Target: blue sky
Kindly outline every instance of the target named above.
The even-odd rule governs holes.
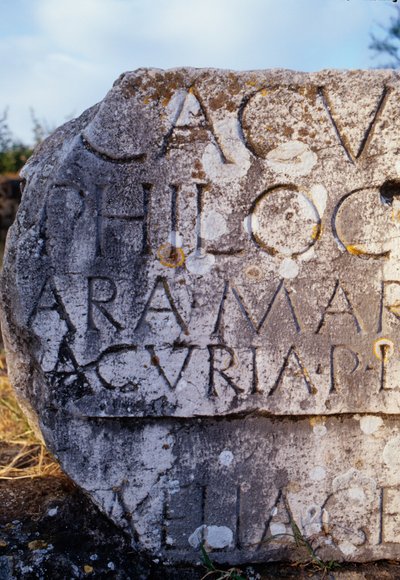
[[[369,68],[377,64],[368,50],[370,32],[389,20],[394,5],[391,0],[0,0],[0,55],[2,66],[2,79],[0,85],[0,113],[7,107],[10,127],[18,137],[28,142],[32,140],[30,108],[34,109],[37,117],[55,126],[101,100],[121,72],[145,66],[167,68],[179,66],[214,67],[241,69],[286,68],[309,71],[331,68]]]

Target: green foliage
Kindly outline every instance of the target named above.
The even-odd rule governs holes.
[[[322,574],[323,579],[334,570],[340,568],[340,564],[334,560],[325,561],[318,557],[316,550],[313,546],[311,541],[303,535],[294,519],[288,506],[286,506],[289,517],[292,534],[285,533],[275,535],[263,541],[268,544],[281,537],[286,536],[292,537],[297,547],[302,549],[307,553],[307,558],[295,564],[302,567],[316,570]],[[201,559],[203,564],[207,571],[202,580],[209,578],[217,580],[246,580],[248,576],[244,576],[242,571],[237,568],[231,568],[224,570],[217,568],[211,559],[204,546],[203,542],[200,547],[201,553]]]
[[[32,149],[26,146],[21,143],[14,143],[9,149],[0,151],[0,174],[11,174],[18,173],[29,157],[32,153]]]
[[[17,173],[27,160],[32,153],[32,148],[15,139],[10,130],[7,119],[8,113],[6,109],[0,118],[0,174]]]
[[[216,568],[214,564],[210,558],[202,542],[201,547],[201,558],[204,566],[208,571],[202,580],[206,578],[213,578],[216,580],[247,580],[242,574],[241,570],[236,568],[231,568],[225,571],[221,569]]]
[[[37,145],[44,141],[55,129],[55,127],[51,127],[46,120],[40,120],[36,115],[33,109],[30,109],[32,124],[32,129],[34,140],[34,144]]]
[[[379,67],[382,68],[400,68],[400,7],[390,7],[394,10],[388,26],[380,26],[383,35],[377,36],[371,33],[371,42],[369,47],[373,52],[375,57],[384,57],[388,60]]]
[[[327,561],[322,560],[317,556],[316,552],[311,543],[306,537],[304,537],[295,521],[294,521],[292,517],[290,519],[290,523],[292,530],[294,539],[297,547],[300,547],[305,549],[309,556],[308,564],[315,566],[318,570],[322,571],[324,575],[333,570],[341,566],[337,562],[333,560]]]

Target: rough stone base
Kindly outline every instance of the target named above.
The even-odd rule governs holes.
[[[336,416],[302,419],[257,417],[143,421],[119,418],[93,418],[84,422],[59,415],[48,419],[52,429],[64,443],[63,468],[82,475],[86,489],[101,508],[153,556],[167,561],[196,562],[202,540],[212,550],[215,561],[231,565],[276,560],[299,560],[293,535],[296,526],[323,559],[365,561],[390,558],[400,549],[400,492],[399,419],[395,417],[365,416]],[[151,460],[155,452],[161,458],[155,465]],[[121,466],[118,470],[112,467],[111,457]],[[367,463],[369,467],[368,476],[363,469]],[[104,461],[98,460],[99,449]]]
[[[165,567],[146,560],[133,551],[126,536],[95,508],[90,500],[66,478],[51,477],[31,480],[0,481],[0,580],[25,580],[29,578],[57,579],[72,578],[81,580],[91,578],[117,580],[200,580],[208,571],[203,567]],[[283,578],[297,578],[341,580],[352,580],[393,579],[400,578],[400,565],[393,562],[378,562],[363,565],[347,564],[332,570],[319,569],[311,564],[305,553],[304,560],[293,565],[279,564],[258,565],[241,568],[243,577],[247,580],[253,579],[264,580]]]

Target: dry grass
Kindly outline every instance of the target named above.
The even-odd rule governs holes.
[[[4,353],[0,352],[0,480],[31,478],[52,475],[57,475],[61,473],[59,466],[52,458],[42,443],[37,440],[35,436],[17,403],[8,379]]]

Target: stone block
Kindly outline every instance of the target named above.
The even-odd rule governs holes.
[[[400,541],[400,248],[400,87],[397,74],[391,71],[298,73],[283,70],[251,72],[185,69],[143,70],[122,75],[102,102],[57,130],[36,152],[22,172],[26,183],[17,219],[9,234],[2,283],[3,330],[12,380],[27,413],[64,469],[107,515],[131,535],[133,546],[167,562],[197,563],[202,542],[215,561],[234,564],[299,558],[294,533],[299,531],[321,558],[361,561],[398,557]]]

